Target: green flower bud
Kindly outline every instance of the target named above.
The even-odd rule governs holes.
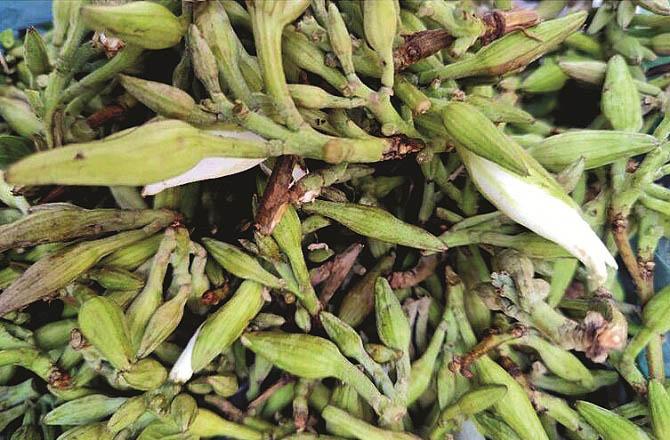
[[[43,422],[48,425],[86,425],[103,419],[114,413],[127,399],[123,397],[112,398],[101,394],[94,394],[66,402],[56,407],[44,416]]]
[[[446,246],[436,237],[419,227],[403,222],[381,208],[351,203],[339,203],[316,200],[302,206],[303,211],[328,217],[340,223],[358,234],[391,243],[395,243],[405,246],[439,252],[445,250]]]
[[[659,143],[657,139],[647,134],[608,130],[574,130],[552,136],[532,146],[527,150],[539,163],[553,171],[558,171],[566,167],[582,156],[585,160],[585,169],[595,169],[613,163],[614,161],[646,153],[657,147]]]
[[[618,440],[622,439],[639,440],[649,440],[649,436],[640,428],[632,422],[620,416],[613,412],[586,401],[577,401],[576,408],[580,415],[601,435],[604,440]]]
[[[386,345],[397,350],[407,351],[411,338],[411,330],[409,322],[396,295],[385,278],[378,278],[375,284],[375,311],[377,332],[382,342]]]
[[[134,291],[136,292],[143,288],[144,284],[144,279],[137,275],[127,270],[116,267],[103,267],[92,269],[83,275],[86,280],[92,280],[99,284],[103,288],[116,291]]]
[[[27,66],[34,78],[40,75],[49,73],[51,69],[45,43],[38,31],[35,28],[31,27],[27,30],[24,42],[24,57]]]
[[[129,386],[135,389],[148,391],[156,388],[163,384],[167,378],[167,372],[161,364],[155,360],[150,359],[143,359],[133,364],[125,371],[121,372],[119,380],[122,384]]]
[[[299,286],[299,292],[294,292],[308,312],[313,316],[317,314],[321,306],[312,285],[309,273],[302,250],[302,233],[300,220],[294,207],[290,205],[285,209],[284,213],[272,232],[272,236],[275,240],[280,248],[286,255],[290,263],[292,271]]]
[[[0,115],[10,127],[13,130],[21,136],[26,137],[30,137],[41,132],[43,128],[41,122],[33,112],[28,104],[18,99],[0,96]]]
[[[275,276],[264,269],[257,260],[233,245],[208,238],[204,238],[203,243],[206,249],[219,264],[228,272],[242,279],[249,279],[275,289],[280,289],[285,287],[285,283],[280,279]]]
[[[427,83],[437,78],[442,79],[456,79],[471,76],[497,76],[523,68],[547,52],[556,47],[582,26],[587,17],[587,13],[579,12],[556,19],[547,21],[530,28],[525,32],[516,32],[508,34],[481,49],[473,56],[443,67],[420,73],[419,78],[422,83]]]
[[[536,69],[524,79],[520,86],[523,91],[527,93],[547,93],[557,91],[563,88],[565,83],[569,77],[567,76],[555,61],[551,59],[547,59],[546,62]]]
[[[112,415],[106,425],[108,430],[113,433],[119,432],[130,426],[145,412],[147,407],[146,403],[145,396],[141,395],[129,398],[120,406],[116,410]]]
[[[262,433],[251,428],[226,420],[212,412],[203,408],[199,408],[194,420],[189,429],[192,434],[202,437],[214,437],[223,436],[243,440],[262,440],[264,437]]]
[[[70,339],[70,333],[77,325],[77,321],[73,319],[68,319],[64,320],[56,321],[44,325],[34,331],[33,335],[37,346],[44,350],[49,350],[67,345]]]
[[[670,397],[661,382],[653,378],[649,383],[648,390],[648,397],[652,428],[656,439],[661,440],[666,440],[670,439]]]
[[[191,123],[198,125],[204,125],[216,123],[217,119],[215,114],[206,112],[200,108],[189,94],[176,87],[157,82],[140,79],[125,75],[119,75],[120,82],[127,92],[158,114],[167,118],[179,119]]]
[[[66,431],[58,437],[58,440],[113,440],[113,434],[106,429],[106,425],[103,423],[95,423],[93,424],[88,424],[72,428]]]
[[[79,313],[79,327],[85,337],[102,355],[108,361],[119,370],[127,370],[130,366],[133,355],[126,319],[120,307],[110,300],[103,297],[96,297],[85,302],[81,307]]]
[[[199,371],[212,361],[218,354],[224,351],[238,339],[248,324],[259,311],[263,305],[263,287],[258,283],[248,280],[242,283],[231,299],[210,316],[196,332],[191,339],[170,372],[170,380],[177,382],[187,382],[193,373]]]
[[[81,17],[88,28],[101,32],[108,32],[121,39],[126,43],[149,49],[164,49],[177,45],[181,40],[186,30],[184,24],[166,8],[155,2],[143,1],[137,1],[123,4],[118,6],[88,5],[81,8]]]
[[[196,417],[198,412],[197,404],[194,398],[187,394],[182,393],[176,396],[171,403],[170,408],[170,416],[174,423],[176,424],[180,431],[187,431],[190,426]]]
[[[623,56],[615,55],[608,62],[601,103],[601,110],[615,130],[619,130],[633,132],[638,132],[643,125],[642,112],[640,104],[640,98]]]
[[[328,430],[337,434],[362,440],[382,440],[386,439],[393,440],[416,440],[419,438],[411,434],[402,432],[395,432],[381,429],[355,417],[348,413],[334,406],[330,405],[323,409],[321,414],[326,421]]]

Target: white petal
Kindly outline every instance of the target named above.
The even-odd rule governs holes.
[[[172,382],[179,383],[185,383],[193,376],[192,361],[192,357],[193,351],[197,338],[202,327],[202,324],[195,332],[173,366],[169,374],[169,378]]]
[[[542,188],[528,182],[519,176],[508,171],[493,162],[471,153],[458,150],[464,157],[469,172],[480,191],[491,203],[513,220],[540,235],[560,245],[577,258],[586,266],[598,285],[602,285],[607,279],[607,266],[616,268],[617,264],[605,245],[581,216],[580,212]]]
[[[210,157],[202,160],[192,168],[180,175],[158,182],[150,184],[145,186],[142,192],[142,196],[147,196],[154,195],[168,188],[174,187],[193,182],[217,178],[242,172],[254,167],[265,160],[264,158],[259,159],[215,157]],[[222,137],[251,140],[264,140],[263,138],[249,131],[227,130],[209,130],[208,133]]]

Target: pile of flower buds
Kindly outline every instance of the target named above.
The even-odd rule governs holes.
[[[157,0],[153,1],[53,0],[53,25],[46,31],[0,32],[0,364],[0,437],[13,440],[240,439],[449,439],[466,429],[492,440],[615,440],[670,439],[670,396],[666,384],[663,336],[670,328],[670,287],[654,283],[654,254],[670,231],[670,190],[662,183],[670,171],[670,62],[658,57],[670,54],[670,4],[667,0],[541,1],[533,5],[512,0]]]

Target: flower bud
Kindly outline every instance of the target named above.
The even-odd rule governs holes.
[[[147,406],[145,400],[145,396],[141,395],[129,398],[120,406],[117,409],[112,415],[106,425],[108,430],[113,433],[119,432],[133,424],[146,410]]]
[[[13,130],[21,136],[26,137],[30,137],[41,132],[43,128],[41,122],[33,112],[28,104],[18,99],[0,96],[0,115],[10,127]]]
[[[362,5],[363,9],[363,21],[366,39],[383,60],[382,83],[385,87],[392,88],[394,81],[394,72],[395,68],[393,58],[393,45],[395,38],[399,19],[397,6],[393,0],[364,0]]]
[[[275,289],[280,289],[286,285],[282,280],[265,270],[255,258],[249,255],[238,248],[230,244],[208,238],[204,238],[203,243],[207,250],[217,262],[228,272],[242,279],[249,279]]]
[[[133,364],[125,371],[121,372],[119,380],[123,385],[129,386],[135,389],[147,391],[157,388],[164,383],[167,377],[167,371],[160,363],[153,359],[147,358],[139,361]]]
[[[189,94],[178,88],[158,82],[145,80],[125,75],[118,75],[121,84],[127,92],[158,114],[167,118],[179,119],[196,124],[203,125],[212,124],[216,122],[217,118],[215,114],[206,112],[200,108]]]
[[[645,432],[631,421],[613,412],[586,401],[577,401],[576,408],[580,415],[601,435],[604,440],[618,440],[622,439],[637,440],[650,440]]]
[[[652,428],[656,439],[661,440],[667,440],[670,436],[670,397],[662,383],[658,379],[653,379],[649,382],[648,389],[648,397]]]
[[[170,374],[172,380],[185,382],[193,373],[202,369],[220,353],[232,345],[239,337],[253,317],[259,312],[263,304],[263,287],[258,283],[246,279],[230,299],[206,320],[191,339],[175,364]]]
[[[194,398],[187,394],[182,393],[176,396],[171,403],[170,408],[170,417],[172,420],[182,432],[187,431],[190,426],[196,417],[198,412],[197,404]]]
[[[43,422],[48,425],[84,425],[101,420],[114,413],[127,399],[123,397],[112,398],[101,394],[94,394],[63,403],[52,410],[44,416]]]
[[[520,146],[506,137],[478,111],[467,104],[461,103],[451,103],[445,107],[443,115],[444,124],[475,184],[483,195],[509,217],[543,237],[560,245],[584,263],[597,284],[603,284],[607,278],[607,266],[617,268],[616,263],[607,249],[589,225],[583,220],[579,207],[566,194],[547,171]],[[528,171],[526,175],[517,173],[481,156],[478,152],[488,150],[494,157],[496,150],[505,150],[504,156],[512,158]],[[465,126],[478,126],[479,130],[466,132],[461,128]],[[518,195],[524,194],[523,201]]]
[[[126,319],[120,307],[110,300],[103,297],[96,297],[87,301],[81,306],[78,317],[80,330],[88,341],[101,353],[103,357],[119,370],[127,370],[130,366],[130,361],[133,356]]]
[[[473,56],[439,68],[420,73],[419,78],[422,83],[427,83],[437,78],[442,79],[457,79],[470,76],[498,76],[525,67],[544,54],[556,47],[582,26],[587,17],[586,12],[577,12],[557,19],[546,21],[523,32],[514,32],[506,35],[481,49]]]
[[[88,27],[99,32],[108,32],[121,39],[126,43],[136,45],[148,49],[164,49],[177,45],[181,40],[186,30],[183,23],[165,7],[155,2],[143,1],[136,1],[117,6],[87,5],[81,8],[81,18]]]
[[[436,237],[423,229],[400,220],[381,208],[351,203],[340,203],[316,200],[301,207],[307,213],[318,214],[330,218],[340,223],[358,234],[391,243],[395,243],[405,246],[437,252],[445,250],[446,246]]]
[[[601,103],[601,110],[612,126],[616,130],[626,131],[635,133],[639,131],[643,125],[642,110],[640,104],[640,97],[627,66],[623,57],[619,55],[615,55],[608,61]]]
[[[585,170],[597,168],[610,164],[617,160],[635,156],[649,152],[659,145],[659,141],[652,136],[642,133],[633,133],[624,131],[604,130],[574,130],[551,136],[532,146],[527,150],[538,162],[552,171],[560,171],[581,157],[585,160]]]
[[[35,78],[39,75],[47,74],[51,69],[45,43],[38,31],[35,28],[31,27],[27,30],[24,42],[24,56],[27,66],[34,78]]]
[[[375,284],[375,312],[377,332],[381,340],[385,345],[397,350],[408,351],[411,336],[411,330],[409,322],[396,295],[391,288],[387,280],[380,277]]]
[[[337,7],[334,3],[329,3],[327,14],[327,28],[329,40],[333,51],[339,60],[345,75],[348,76],[355,74],[355,72],[352,55],[352,40],[344,21]]]

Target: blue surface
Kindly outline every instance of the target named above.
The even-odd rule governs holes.
[[[51,10],[51,0],[0,0],[0,31],[9,28],[16,30],[21,30],[31,26],[36,26],[41,24],[50,22],[52,17]]]

